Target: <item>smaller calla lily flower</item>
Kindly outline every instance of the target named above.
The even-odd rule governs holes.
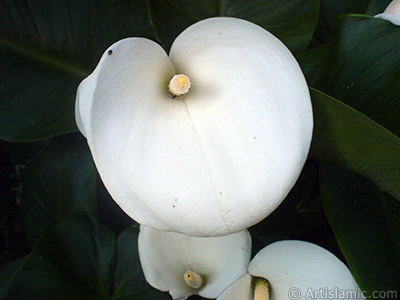
[[[276,242],[262,249],[251,261],[248,269],[248,273],[242,276],[223,292],[217,300],[280,300],[327,299],[364,299],[362,294],[350,271],[338,258],[328,251],[314,244],[302,241],[289,240]]]
[[[376,17],[380,18],[385,19],[391,22],[395,25],[396,25],[400,26],[400,0],[393,0],[385,10],[384,12],[375,16]]]
[[[202,238],[189,236],[182,234],[157,230],[141,225],[138,242],[140,260],[145,277],[149,284],[162,291],[168,291],[174,299],[185,299],[191,295],[196,294],[206,298],[216,298],[235,280],[247,272],[247,268],[250,261],[251,249],[251,236],[247,230],[221,237]]]

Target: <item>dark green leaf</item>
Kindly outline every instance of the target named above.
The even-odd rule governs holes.
[[[313,140],[310,153],[313,158],[336,165],[374,181],[380,188],[400,201],[400,139],[396,136],[369,118],[341,102],[316,90],[311,89],[311,93],[315,120]]]
[[[115,287],[112,299],[115,300],[128,300],[132,299],[139,300],[155,299],[159,300],[166,299],[171,299],[168,293],[164,293],[153,288],[145,281],[139,258],[138,247],[138,226],[129,227],[121,233],[118,239],[118,261],[115,276]]]
[[[112,280],[112,275],[116,258],[116,243],[115,236],[106,228],[99,225],[95,218],[89,215],[81,215],[67,220],[60,224],[39,242],[29,256],[19,263],[19,267],[11,275],[0,293],[0,300],[51,300],[58,299],[63,300],[80,299],[84,300],[99,299],[110,299]]]
[[[161,292],[149,286],[144,278],[139,259],[137,239],[138,227],[129,227],[121,234],[117,242],[114,235],[110,230],[98,223],[96,218],[88,214],[80,214],[66,220],[58,225],[41,239],[29,256],[16,262],[9,263],[0,273],[0,285],[2,289],[0,293],[0,300],[52,300],[56,299],[65,300],[77,299],[88,300],[124,300],[171,299],[168,293]]]
[[[221,0],[217,1],[213,0],[168,0],[164,1],[148,0],[153,23],[156,29],[159,40],[169,49],[174,39],[185,29],[192,24],[206,18],[218,16],[225,16],[236,17],[248,20],[263,27],[275,35],[285,43],[292,52],[297,53],[302,51],[306,48],[312,37],[318,18],[319,0],[289,0],[285,1],[277,0],[272,0],[268,1],[262,0],[247,1],[243,0]]]
[[[377,298],[373,291],[396,291],[400,286],[400,248],[397,240],[399,236],[392,235],[390,227],[400,228],[400,203],[396,201],[392,204],[396,206],[396,219],[389,225],[382,200],[385,197],[373,182],[358,175],[330,165],[322,165],[321,170],[321,191],[327,216],[343,253],[361,289],[369,292],[369,296]]]
[[[5,287],[8,281],[12,276],[13,274],[17,272],[20,267],[25,263],[26,257],[24,257],[13,261],[11,261],[1,267],[0,272],[0,292]]]
[[[400,134],[400,38],[400,28],[385,20],[364,16],[346,16],[340,18],[336,28],[335,38],[332,44],[332,51],[323,76],[322,90],[327,93],[360,111],[387,128],[396,134]]]
[[[21,143],[7,143],[11,160],[14,166],[18,166],[17,168],[27,169],[26,168],[27,165],[39,156],[48,145],[51,139],[45,139],[40,141]],[[16,174],[20,177],[17,178],[23,178],[23,174]]]
[[[0,105],[0,138],[9,141],[29,141],[41,139],[76,130],[74,111],[75,93],[80,81],[92,71],[104,50],[110,45],[120,39],[130,36],[144,36],[153,37],[153,32],[148,19],[145,2],[125,0],[118,1],[106,0],[86,0],[82,1],[46,0],[41,1],[29,0],[8,1],[1,1],[0,8],[1,21],[0,26],[0,96],[1,100]]]
[[[399,227],[400,221],[400,206],[397,201],[397,200],[390,196],[386,194],[383,194],[382,198],[382,202],[383,210],[385,214],[387,223],[393,239],[392,239],[395,244],[398,251],[399,256],[400,254],[400,225]]]
[[[94,294],[88,294],[75,278],[60,268],[46,256],[43,256],[42,245],[37,245],[31,254],[21,261],[16,262],[19,264],[17,269],[14,261],[5,267],[13,272],[9,274],[0,291],[0,300],[52,300],[56,299],[63,300],[77,299],[82,300],[88,300],[95,296]]]
[[[319,81],[323,73],[330,54],[330,44],[325,44],[308,51],[304,52],[297,56],[297,59],[306,78],[308,85],[313,87],[317,87],[320,85]]]
[[[365,14],[373,16],[384,11],[389,4],[392,0],[321,0],[320,9],[320,16],[317,27],[315,35],[320,44],[326,43],[331,40],[332,36],[333,28],[336,20],[338,16],[346,14]]]
[[[96,218],[90,215],[83,214],[73,218],[71,218],[62,223],[43,241],[45,251],[53,261],[55,261],[62,268],[69,271],[71,275],[79,278],[82,283],[86,284],[88,288],[96,292],[104,298],[108,297],[112,290],[112,281],[117,255],[117,246],[114,234],[108,229],[97,222]]]
[[[20,198],[23,219],[28,239],[31,244],[35,244],[42,235],[62,220],[79,211],[84,211],[96,214],[97,210],[96,195],[96,171],[85,139],[79,134],[67,134],[53,139],[43,153],[28,169],[27,176],[23,182]]]

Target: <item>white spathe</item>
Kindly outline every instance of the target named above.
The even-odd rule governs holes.
[[[317,245],[303,241],[291,240],[286,240],[273,243],[261,250],[251,261],[248,269],[248,273],[244,275],[235,282],[222,293],[218,300],[253,300],[253,292],[252,277],[259,277],[267,279],[271,286],[271,300],[280,300],[331,299],[335,300],[342,299],[364,299],[361,292],[350,271],[338,258],[328,251]]]
[[[206,298],[215,298],[219,296],[223,290],[238,278],[247,272],[247,268],[250,261],[251,249],[251,237],[247,230],[232,234],[220,237],[193,237],[178,233],[168,232],[157,230],[141,225],[139,236],[139,253],[141,265],[146,279],[149,284],[158,289],[164,291],[168,291],[174,299],[185,299],[191,295],[198,294]],[[199,289],[195,289],[186,284],[184,279],[184,275],[188,270],[204,277],[203,285]]]
[[[383,13],[374,16],[380,18],[385,19],[391,22],[395,25],[400,26],[400,0],[393,0],[388,6]]]
[[[234,18],[220,17],[203,20],[191,26],[178,36],[172,46],[169,57],[157,43],[143,38],[128,38],[114,44],[104,54],[94,72],[79,85],[76,104],[76,116],[78,127],[87,139],[96,165],[103,181],[113,198],[127,214],[138,222],[156,229],[179,232],[194,236],[219,236],[243,230],[261,221],[279,205],[296,182],[308,154],[312,134],[313,120],[309,91],[300,67],[291,53],[278,39],[262,28],[250,22]],[[175,74],[185,74],[191,81],[190,91],[182,99],[173,99],[168,91],[168,83]]]

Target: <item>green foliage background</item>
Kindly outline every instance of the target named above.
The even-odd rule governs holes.
[[[361,289],[368,292],[400,290],[400,104],[400,28],[385,20],[372,17],[385,9],[389,0],[164,0],[101,0],[1,0],[0,8],[0,138],[14,167],[23,166],[18,202],[30,254],[4,264],[0,272],[0,299],[170,299],[169,295],[151,288],[144,280],[137,254],[137,225],[114,204],[101,183],[85,140],[77,131],[74,116],[75,93],[80,81],[92,72],[104,50],[113,43],[123,38],[133,36],[147,37],[160,43],[167,51],[178,34],[190,25],[202,19],[214,16],[233,16],[251,21],[265,28],[282,40],[297,58],[308,81],[313,104],[315,128],[309,158],[295,187],[277,210],[263,221],[251,228],[254,252],[273,241],[284,239],[299,239],[313,242],[333,252],[349,266]]]

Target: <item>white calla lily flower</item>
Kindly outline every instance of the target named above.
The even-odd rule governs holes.
[[[274,36],[259,26],[240,19],[221,17],[203,20],[191,26],[174,40],[169,57],[156,42],[141,38],[128,38],[114,44],[104,54],[94,72],[79,85],[76,106],[76,116],[78,127],[87,138],[94,160],[102,179],[113,198],[127,214],[138,222],[156,229],[179,232],[194,236],[219,236],[243,230],[259,222],[272,212],[286,196],[296,181],[307,157],[311,140],[313,123],[312,110],[308,88],[300,67],[288,49]]]
[[[267,299],[276,300],[335,299],[365,299],[362,293],[349,270],[338,258],[328,251],[314,244],[302,241],[289,240],[276,242],[262,249],[251,261],[248,269],[248,273],[244,275],[225,290],[217,300],[265,300]]]
[[[251,238],[248,230],[220,237],[193,237],[178,233],[157,230],[141,225],[138,244],[140,260],[145,277],[148,283],[159,290],[168,291],[174,299],[185,299],[191,295],[197,294],[206,298],[216,298],[235,280],[247,272],[247,268],[250,261],[251,249]]]
[[[385,19],[391,22],[395,25],[400,26],[400,0],[393,0],[385,10],[384,12],[375,16],[376,17],[380,18]]]

